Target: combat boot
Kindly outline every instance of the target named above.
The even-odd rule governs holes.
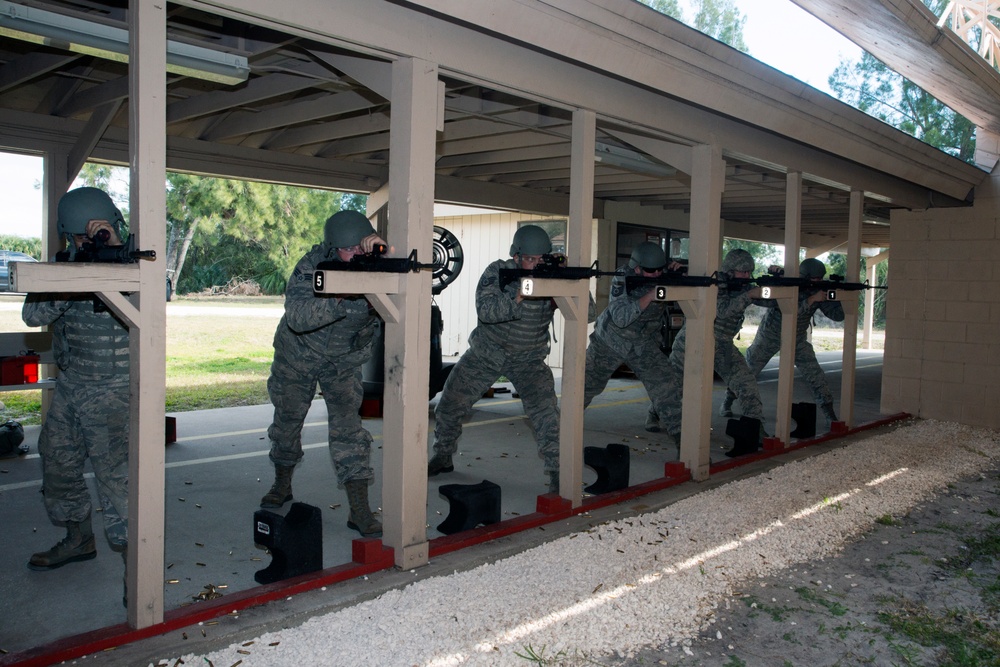
[[[345,483],[350,510],[347,526],[352,529],[357,531],[364,537],[382,537],[382,525],[374,516],[370,509],[368,497],[368,485],[367,480],[352,480]]]
[[[647,414],[644,427],[647,432],[660,432],[660,423],[658,415],[654,410],[650,409]]]
[[[832,403],[825,403],[821,405],[821,410],[825,416],[831,423],[839,420],[834,410]]]
[[[48,570],[55,569],[72,562],[89,560],[96,557],[96,546],[90,516],[80,523],[66,522],[67,536],[50,549],[43,552],[34,553],[29,560],[28,567],[33,570]]]
[[[260,505],[261,508],[280,508],[284,503],[293,499],[291,483],[294,467],[275,464],[275,480],[270,490],[262,499]]]
[[[436,453],[430,460],[428,464],[427,474],[429,478],[440,473],[446,473],[453,472],[454,467],[451,455]]]
[[[722,417],[729,418],[733,417],[732,408],[736,396],[727,392],[723,402],[719,410],[719,415]]]

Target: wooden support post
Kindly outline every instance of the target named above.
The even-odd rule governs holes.
[[[707,480],[710,461],[710,442],[714,361],[714,325],[718,292],[714,289],[702,290],[703,302],[689,312],[686,307],[686,343],[683,387],[682,430],[680,452],[680,461],[688,467],[695,481]],[[691,234],[689,256],[689,270],[692,275],[710,275],[718,269],[721,243],[721,198],[725,183],[725,166],[720,147],[715,145],[702,145],[692,148]]]
[[[875,290],[864,290],[863,292],[865,303],[861,345],[863,349],[872,350],[872,336],[874,305]],[[868,283],[872,285],[876,285],[876,268],[877,264],[870,256],[867,261],[866,274],[865,278]]]
[[[165,338],[166,334],[164,278],[165,243],[166,67],[166,5],[152,0],[129,0],[130,57],[129,82],[130,222],[139,249],[156,251],[157,260],[138,263],[139,290],[131,305],[117,290],[108,303],[118,313],[129,305],[138,306],[137,322],[130,326],[131,400],[130,405],[128,595],[128,623],[135,628],[143,628],[163,622],[164,591],[165,454],[163,440],[165,417]]]
[[[428,425],[427,410],[429,375],[431,296],[431,275],[427,270],[401,276],[399,294],[389,296],[398,313],[397,322],[386,322],[382,480],[383,542],[394,550],[395,564],[402,568],[411,568],[428,562],[428,545],[426,531]],[[400,256],[415,248],[419,262],[430,262],[433,231],[434,170],[436,132],[443,109],[437,66],[419,59],[405,58],[392,63],[392,115],[390,129],[390,169],[388,207],[388,242]]]
[[[782,314],[781,349],[786,353],[779,355],[779,370],[776,400],[776,415],[775,436],[786,445],[790,442],[790,429],[794,374],[794,351],[797,343],[796,336],[797,312],[797,288],[782,291],[784,297],[778,303]],[[800,172],[789,172],[786,177],[785,244],[784,270],[787,277],[798,276],[799,256],[801,237],[802,177]],[[763,271],[768,267],[760,267]]]
[[[589,281],[578,281],[573,294],[556,300],[566,320],[563,337],[563,369],[561,383],[560,424],[560,495],[571,500],[573,508],[582,505],[583,437],[583,411],[589,299]],[[573,116],[570,191],[570,211],[567,233],[567,259],[570,265],[583,266],[590,264],[593,211],[595,137],[596,133],[596,116],[592,111],[576,110]]]
[[[46,264],[63,247],[57,231],[57,212],[58,202],[62,195],[66,193],[76,174],[69,175],[67,171],[68,157],[67,153],[46,153],[43,160],[43,216],[41,261]],[[41,413],[43,421],[50,408],[54,389],[42,390]],[[44,376],[54,378],[58,375],[58,367],[53,363],[45,365]],[[44,331],[51,331],[51,326],[45,326]]]
[[[859,294],[853,292],[842,303],[845,314],[841,385],[841,399],[840,414],[841,420],[850,428],[854,426],[854,404],[856,367]],[[856,281],[860,273],[861,230],[864,199],[864,193],[859,190],[851,190],[850,203],[847,254],[846,276],[849,281]]]
[[[798,287],[782,287],[780,288],[771,288],[771,298],[775,299],[782,315],[781,338],[781,349],[786,352],[779,356],[779,375],[776,399],[776,420],[775,435],[786,447],[790,442],[791,409],[793,393],[794,369],[794,356],[798,307]]]

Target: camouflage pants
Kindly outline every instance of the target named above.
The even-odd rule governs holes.
[[[55,522],[81,522],[91,515],[92,507],[90,492],[84,477],[85,461],[89,458],[93,470],[108,542],[118,550],[127,546],[128,497],[129,397],[129,376],[97,377],[89,376],[85,379],[64,374],[57,381],[51,405],[39,434],[38,445],[43,475],[42,491],[48,517]]]
[[[715,343],[714,370],[723,380],[728,388],[733,391],[740,400],[744,416],[760,420],[763,424],[763,410],[758,385],[743,356],[732,342],[728,341]],[[682,400],[675,400],[670,403],[670,410],[665,414],[659,414],[654,410],[655,406],[650,409],[650,416],[657,414],[669,433],[680,433]],[[671,354],[670,358],[679,381],[679,397],[683,386],[683,347],[680,355]]]
[[[731,341],[727,341],[727,345],[716,345],[715,366],[715,372],[719,374],[728,388],[732,389],[741,402],[742,414],[747,417],[759,420],[763,423],[762,403],[755,375],[751,373],[747,361]]]
[[[626,363],[638,377],[643,384],[651,401],[651,408],[658,413],[667,414],[673,410],[672,403],[679,403],[681,391],[678,385],[678,375],[670,364],[668,356],[662,353],[659,349],[653,348],[646,354],[638,354],[622,355],[616,352],[597,337],[592,335],[586,352],[586,370],[584,407],[589,406],[593,399],[604,390],[610,377],[622,363]]]
[[[813,346],[805,337],[797,338],[795,349],[794,364],[811,388],[816,403],[820,405],[832,403],[834,399],[823,371],[817,359]],[[780,337],[775,337],[764,335],[758,335],[748,349],[746,357],[747,363],[753,376],[757,377],[765,366],[780,350]],[[736,397],[730,388],[729,393]]]
[[[270,459],[276,465],[293,466],[301,460],[303,455],[301,436],[303,424],[315,396],[317,383],[321,389],[328,413],[328,434],[329,452],[338,482],[341,486],[348,481],[373,479],[374,473],[370,465],[372,436],[363,426],[359,411],[363,398],[361,367],[353,365],[339,370],[327,360],[307,360],[276,348],[267,387],[274,410],[273,421],[267,432],[271,442]]]
[[[559,467],[559,415],[552,372],[542,358],[520,358],[495,350],[486,355],[475,346],[465,352],[452,370],[445,384],[435,412],[434,449],[436,453],[450,455],[457,451],[463,423],[471,414],[473,406],[501,375],[507,376],[521,396],[522,404],[534,431],[539,454],[543,459],[545,472],[557,471]]]

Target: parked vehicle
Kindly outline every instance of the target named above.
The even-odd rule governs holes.
[[[35,258],[23,252],[8,250],[0,250],[0,291],[10,291],[9,272],[9,264],[12,262],[38,262]]]

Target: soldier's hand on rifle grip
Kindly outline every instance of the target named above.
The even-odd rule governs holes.
[[[382,255],[387,253],[391,253],[394,249],[389,247],[385,241],[376,234],[371,234],[361,239],[359,244],[363,254],[375,254]]]
[[[665,271],[671,273],[676,274],[681,273],[686,275],[688,266],[674,260],[670,260],[667,265]]]
[[[121,246],[122,242],[113,226],[108,221],[96,219],[88,221],[86,228],[86,234],[88,238],[96,240],[99,234],[106,234],[105,239],[103,242],[105,246]]]

